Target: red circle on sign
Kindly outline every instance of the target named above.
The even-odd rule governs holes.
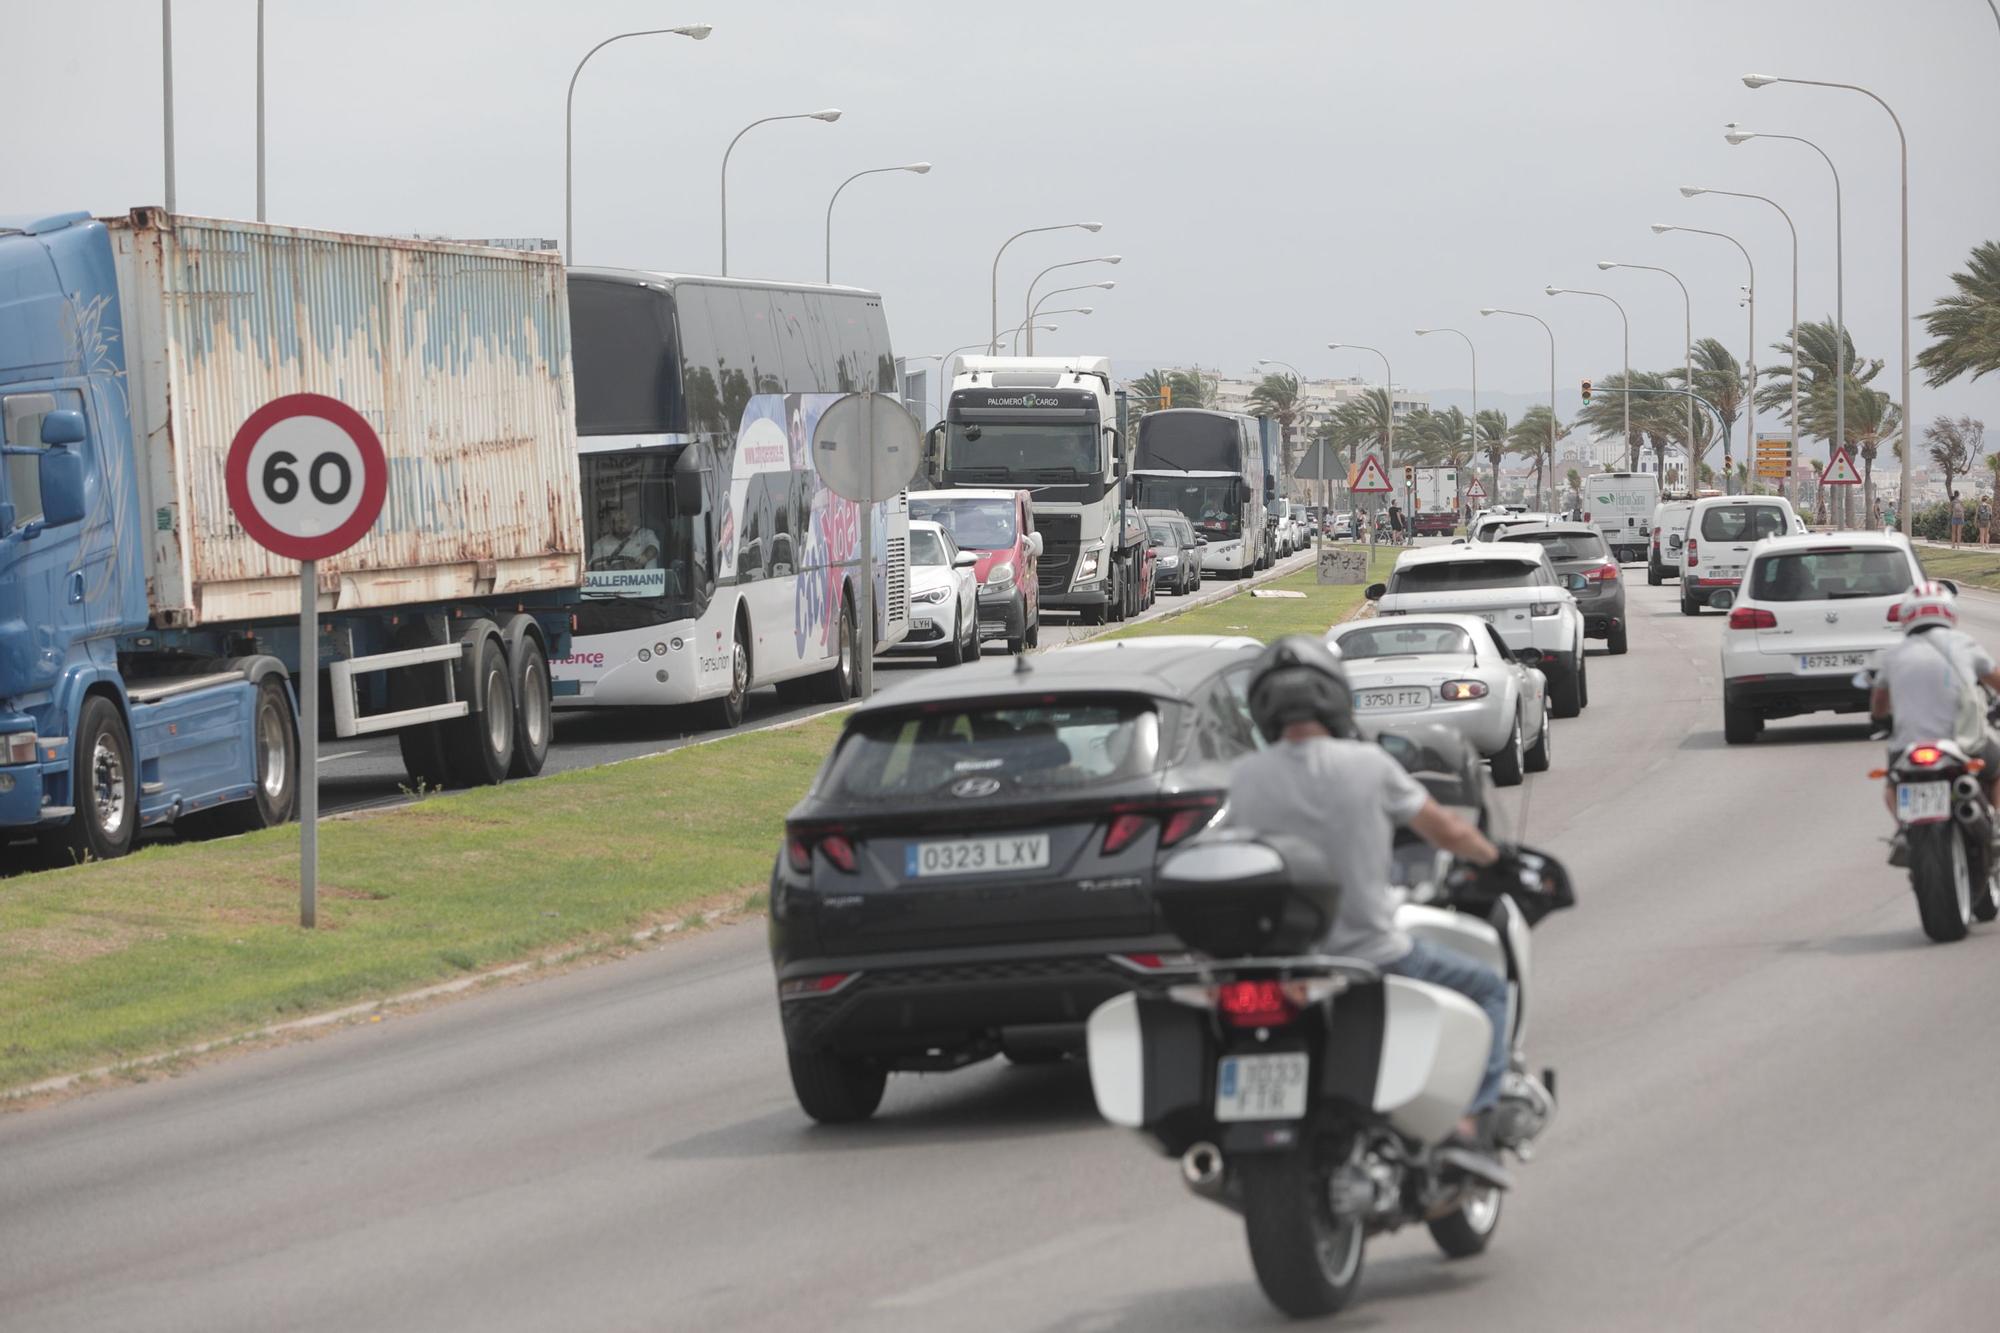
[[[243,528],[259,545],[281,556],[302,561],[317,560],[335,555],[354,545],[377,520],[386,496],[388,473],[385,451],[375,431],[355,409],[337,399],[313,393],[295,393],[276,398],[253,413],[233,437],[225,466],[226,491],[234,515]],[[351,440],[361,459],[360,497],[353,512],[332,531],[310,536],[283,531],[257,508],[257,497],[250,478],[251,455],[262,438],[280,422],[299,417],[316,417],[331,424]]]

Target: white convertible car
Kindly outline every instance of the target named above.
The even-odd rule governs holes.
[[[1474,614],[1413,613],[1337,625],[1326,637],[1343,657],[1353,691],[1358,721],[1366,731],[1408,722],[1438,723],[1454,729],[1488,759],[1495,786],[1519,785],[1525,772],[1542,772],[1550,766],[1550,709],[1543,672],[1518,661],[1493,626]]]

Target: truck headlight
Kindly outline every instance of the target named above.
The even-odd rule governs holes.
[[[6,763],[11,765],[32,763],[36,761],[39,742],[37,734],[32,732],[9,733],[5,738]]]
[[[1015,569],[1012,563],[995,563],[989,569],[983,586],[986,591],[1001,592],[1011,588],[1015,579]]]
[[[1075,577],[1080,581],[1097,577],[1099,573],[1102,553],[1100,546],[1093,546],[1082,551],[1079,557]]]

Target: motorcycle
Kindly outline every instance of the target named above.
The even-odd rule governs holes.
[[[2000,916],[2000,894],[1995,882],[2000,876],[2000,858],[1995,845],[1995,813],[1978,780],[1978,765],[1956,741],[1942,739],[1908,744],[1897,751],[1885,769],[1872,770],[1870,778],[1894,782],[1894,810],[1923,931],[1933,942],[1954,942],[1967,936],[1972,921],[1989,922]],[[2000,704],[1988,698],[1988,722],[2000,722]],[[1873,673],[1857,673],[1857,679],[1873,684]]]
[[[1112,1123],[1142,1131],[1178,1163],[1191,1192],[1242,1215],[1257,1282],[1274,1305],[1295,1318],[1332,1314],[1349,1301],[1360,1279],[1366,1238],[1421,1221],[1449,1258],[1481,1253],[1495,1234],[1512,1177],[1498,1153],[1526,1160],[1556,1110],[1554,1071],[1530,1074],[1522,1050],[1533,924],[1575,901],[1566,870],[1551,857],[1524,848],[1510,873],[1459,870],[1416,887],[1396,915],[1400,928],[1488,963],[1510,980],[1513,1059],[1482,1134],[1494,1156],[1448,1143],[1485,1072],[1492,1029],[1483,1011],[1455,991],[1382,973],[1365,962],[1313,953],[1338,905],[1339,889],[1322,855],[1307,840],[1224,829],[1195,840],[1161,863],[1154,896],[1168,928],[1196,953],[1185,965],[1150,974],[1142,988],[1101,1005],[1086,1024],[1090,1074],[1099,1112]]]

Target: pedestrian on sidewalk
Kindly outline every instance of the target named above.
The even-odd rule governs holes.
[[[1983,493],[1979,495],[1977,506],[1977,525],[1980,546],[1991,545],[1991,532],[1993,521],[1993,503],[1990,495]]]
[[[1392,499],[1388,510],[1391,535],[1391,544],[1400,545],[1404,543],[1405,521],[1403,513],[1398,503]]]
[[[1950,544],[1953,549],[1959,548],[1965,521],[1965,510],[1963,502],[1955,490],[1949,492],[1950,497],[1949,520]]]

